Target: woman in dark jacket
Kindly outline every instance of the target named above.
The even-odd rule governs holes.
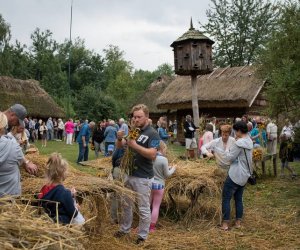
[[[99,157],[99,153],[101,150],[100,146],[104,139],[105,124],[103,122],[99,122],[94,131],[93,130],[92,142],[94,146],[95,150],[95,155],[97,159]]]

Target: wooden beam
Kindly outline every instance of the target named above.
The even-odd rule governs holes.
[[[232,77],[235,77],[239,75],[243,70],[246,66],[247,66],[249,65],[245,65]]]
[[[230,69],[230,65],[228,66],[219,73],[215,78],[217,78],[223,74],[229,67]]]
[[[206,79],[208,80],[217,70],[218,69],[220,68],[218,68],[213,71],[212,72]]]

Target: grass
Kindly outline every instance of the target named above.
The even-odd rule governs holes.
[[[72,166],[81,171],[87,172],[88,173],[95,174],[95,169],[84,166],[79,165],[76,163],[77,161],[79,149],[78,144],[74,143],[72,144],[74,145],[68,145],[64,142],[60,141],[47,141],[47,146],[42,148],[42,144],[40,140],[34,143],[34,144],[39,150],[40,154],[49,155],[54,152],[56,152],[61,153],[61,154]],[[89,150],[89,160],[92,160],[96,159],[94,151]]]

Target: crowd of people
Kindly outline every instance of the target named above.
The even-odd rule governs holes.
[[[97,123],[70,119],[64,123],[61,119],[49,118],[46,122],[41,120],[26,118],[27,111],[21,104],[16,104],[0,114],[0,196],[7,195],[21,195],[20,175],[19,166],[24,166],[29,173],[35,174],[38,167],[25,158],[23,151],[28,145],[29,141],[42,140],[42,146],[46,147],[47,140],[61,140],[71,145],[75,142],[79,145],[78,163],[88,160],[89,148],[93,148],[96,157],[102,156],[112,156],[112,175],[114,179],[120,179],[122,158],[127,148],[132,149],[134,166],[133,171],[125,175],[124,185],[136,193],[139,218],[139,224],[136,230],[138,236],[135,242],[139,244],[147,239],[149,232],[155,231],[165,186],[165,180],[176,171],[176,166],[169,166],[168,160],[166,156],[170,137],[177,134],[177,121],[167,123],[166,117],[161,117],[156,125],[152,124],[147,106],[140,104],[133,107],[132,116],[128,123],[122,117],[116,122],[112,120],[104,120]],[[276,158],[278,138],[280,143],[279,156],[281,160],[282,177],[286,168],[290,171],[292,178],[296,176],[295,171],[290,167],[289,162],[300,158],[292,147],[295,135],[295,129],[300,129],[300,121],[293,126],[288,119],[279,134],[274,120],[257,118],[248,119],[246,115],[232,122],[228,119],[224,122],[219,122],[215,116],[205,124],[205,130],[200,135],[199,128],[194,124],[191,116],[187,115],[183,124],[186,152],[186,159],[193,158],[215,158],[218,164],[227,174],[222,193],[222,215],[223,221],[220,229],[227,231],[230,225],[231,199],[234,198],[236,211],[235,222],[235,227],[240,228],[243,216],[243,194],[244,188],[249,178],[253,174],[252,153],[253,149],[260,147],[266,147],[269,154]],[[40,204],[54,221],[66,224],[72,223],[81,224],[85,221],[75,200],[76,189],[68,190],[63,185],[66,175],[68,164],[59,154],[53,153],[47,162],[46,181],[39,193]],[[115,193],[112,198],[111,209],[111,217],[113,222],[119,224],[119,229],[114,235],[117,239],[130,233],[132,225],[134,204],[132,198],[125,196],[121,199]],[[135,139],[128,135],[132,128],[139,128],[139,136]],[[119,219],[118,207],[123,211]]]

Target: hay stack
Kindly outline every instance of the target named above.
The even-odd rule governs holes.
[[[78,193],[91,194],[103,194],[107,192],[115,191],[121,194],[126,194],[130,196],[133,195],[131,191],[125,188],[118,182],[114,182],[107,179],[102,179],[80,171],[76,169],[69,165],[68,171],[67,178],[63,184],[68,188],[75,187]],[[38,171],[36,176],[31,175],[26,172],[23,167],[21,168],[22,186],[23,193],[28,194],[36,194],[41,188],[44,184],[45,180],[44,179],[46,168],[46,164],[48,160],[48,156],[36,154],[32,154],[25,157],[31,161],[38,166]]]
[[[102,179],[80,171],[70,166],[68,170],[68,176],[64,183],[64,187],[69,188],[75,187],[77,191],[77,197],[79,202],[83,207],[81,211],[87,220],[92,219],[86,226],[89,231],[96,232],[101,230],[101,224],[105,218],[107,220],[108,210],[108,201],[107,194],[114,191],[122,195],[126,195],[133,198],[134,196],[134,192],[124,187],[122,183],[113,181],[108,179]],[[37,194],[45,183],[44,174],[46,170],[46,165],[48,158],[47,156],[35,154],[27,157],[38,166],[38,172],[37,177],[30,175],[23,170],[21,170],[22,174],[22,194],[27,197],[31,197]]]
[[[81,165],[92,167],[98,169],[110,169],[111,171],[112,165],[112,158],[110,157],[103,157],[105,158],[100,158],[93,160],[80,162]]]
[[[17,199],[11,200],[10,196],[5,198],[0,198],[0,248],[3,249],[84,249],[83,245],[79,241],[85,237],[86,237],[79,228],[64,226],[53,223],[51,219],[43,213],[36,207],[31,206],[27,204],[22,204],[22,201]]]
[[[99,177],[107,177],[111,174],[112,166],[112,158],[110,157],[103,157],[105,158],[100,158],[93,160],[80,162],[81,165],[90,167],[94,168],[98,170],[97,175]]]
[[[219,196],[220,196],[222,185],[225,179],[226,173],[214,163],[209,163],[205,160],[194,162],[188,161],[179,161],[177,164],[177,168],[175,174],[170,177],[166,182],[165,193],[165,201],[167,204],[168,210],[172,210],[176,212],[177,216],[189,222],[195,217],[201,217],[206,216],[214,218],[220,214]]]

